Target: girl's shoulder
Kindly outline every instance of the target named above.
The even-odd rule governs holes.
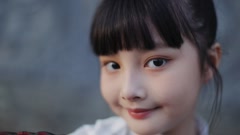
[[[129,134],[130,131],[129,130],[126,123],[123,119],[119,117],[114,116],[109,118],[97,120],[95,124],[91,125],[84,125],[80,127],[73,132],[68,135],[125,135]]]

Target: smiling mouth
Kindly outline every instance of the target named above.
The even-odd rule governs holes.
[[[161,108],[162,107],[154,107],[156,108],[148,109],[144,109],[140,108],[134,109],[127,109],[130,116],[135,119],[144,119],[148,117],[155,111]]]

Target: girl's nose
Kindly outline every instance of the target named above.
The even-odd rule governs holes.
[[[128,101],[133,102],[140,101],[145,99],[147,95],[146,91],[144,87],[144,83],[142,78],[140,74],[136,72],[132,72],[134,73],[129,73],[125,74],[124,78],[123,76],[123,82],[122,80],[123,85],[120,96],[121,96],[122,99]]]

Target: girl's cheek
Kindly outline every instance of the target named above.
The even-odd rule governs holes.
[[[118,110],[120,110],[119,99],[120,88],[119,85],[120,85],[118,80],[120,79],[117,76],[113,77],[113,76],[102,75],[101,78],[101,92],[103,97],[106,102],[110,107],[113,112],[118,115],[120,115],[120,111]]]
[[[190,78],[190,80],[180,77],[178,76],[182,76],[181,73],[182,72],[178,72],[174,71],[175,72],[169,72],[159,75],[159,77],[155,78],[152,80],[150,85],[149,85],[153,91],[151,95],[155,96],[154,100],[155,99],[157,99],[161,100],[160,102],[167,105],[171,105],[183,103],[187,99],[187,95],[191,95],[193,96],[197,94],[198,88],[196,81],[197,82],[196,78]],[[188,82],[191,80],[193,82]]]
[[[101,77],[101,91],[104,98],[108,103],[113,101],[117,98],[118,90],[119,92],[118,76],[116,75],[102,74]]]

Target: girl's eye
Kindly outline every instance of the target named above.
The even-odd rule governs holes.
[[[157,58],[153,59],[152,59],[147,62],[145,66],[151,68],[160,68],[160,67],[165,65],[168,61],[167,59]]]
[[[107,64],[105,65],[108,71],[112,71],[120,69],[120,65],[114,62],[107,62],[109,63],[105,63]]]

